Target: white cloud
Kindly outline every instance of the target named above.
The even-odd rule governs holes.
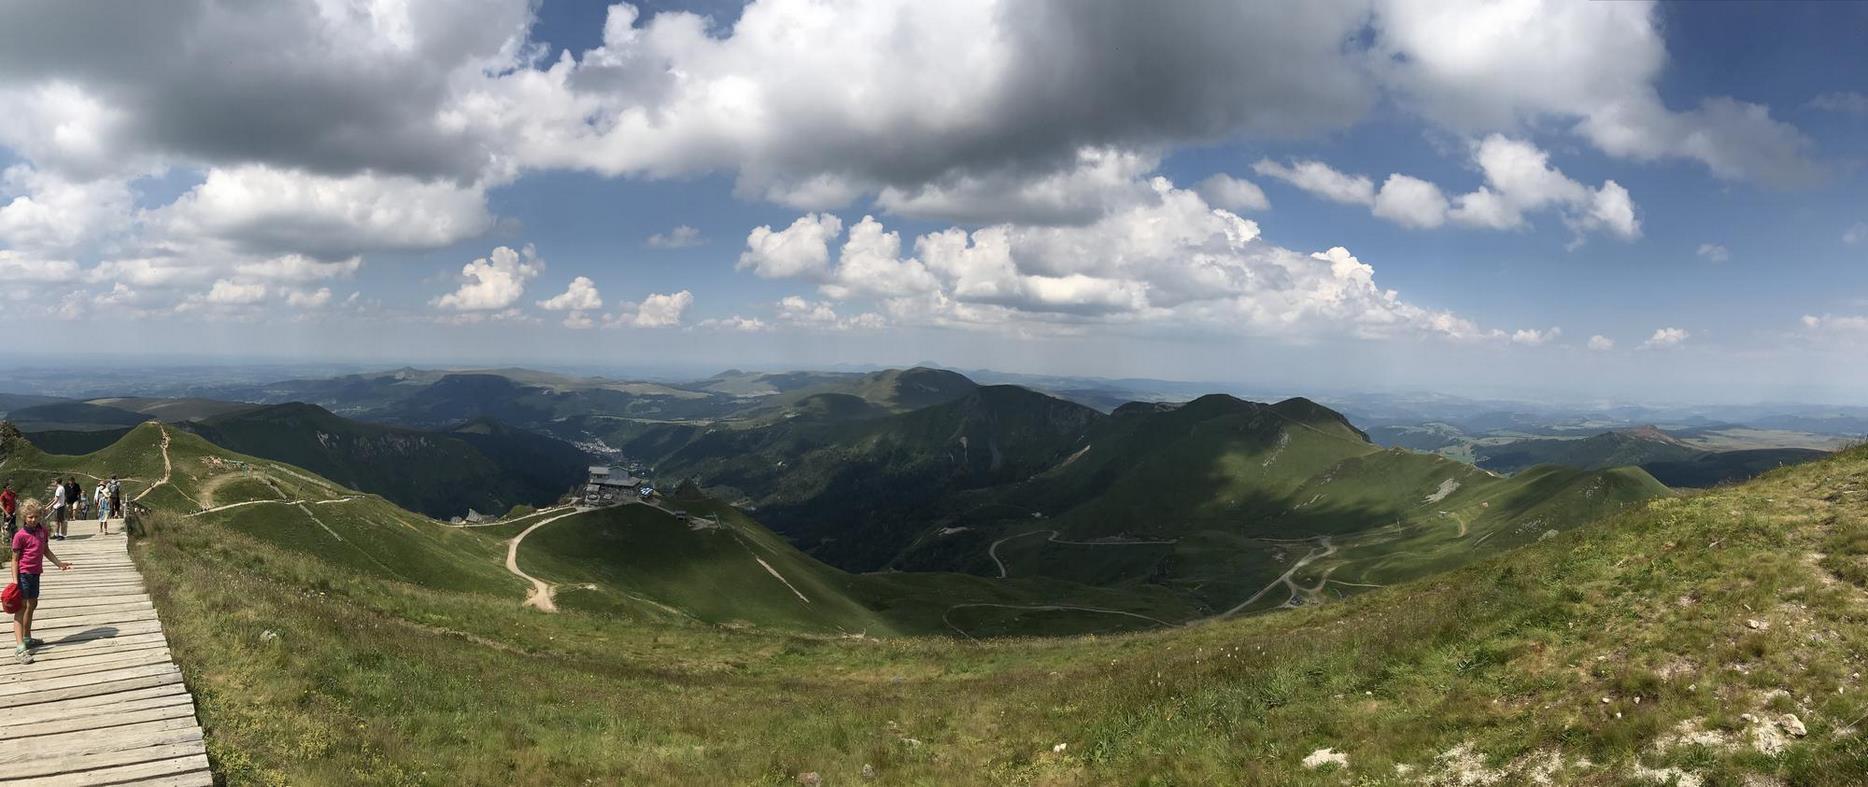
[[[1530,329],[1520,329],[1511,334],[1510,341],[1517,344],[1532,346],[1539,346],[1559,338],[1562,334],[1561,328],[1553,327],[1546,330]]]
[[[1374,183],[1367,177],[1342,173],[1319,161],[1297,161],[1288,165],[1262,158],[1252,166],[1257,174],[1282,180],[1313,194],[1339,203],[1371,205],[1375,202]]]
[[[288,254],[277,257],[241,262],[235,265],[234,270],[243,277],[296,282],[307,282],[339,278],[348,278],[361,268],[361,258],[357,257],[329,262],[322,261],[295,254]]]
[[[1309,255],[1262,242],[1256,223],[1210,205],[1196,191],[1177,188],[1163,177],[1152,180],[1149,199],[1083,226],[999,224],[968,231],[956,228],[924,234],[913,242],[913,256],[904,257],[901,242],[871,217],[855,227],[835,271],[812,270],[798,278],[832,280],[823,290],[833,301],[870,297],[893,322],[1001,329],[1069,331],[1085,325],[1162,325],[1261,335],[1382,337],[1400,334],[1434,335],[1461,340],[1505,340],[1505,332],[1485,329],[1458,315],[1417,306],[1374,284],[1373,269],[1340,247]],[[846,322],[832,302],[792,297],[779,304],[781,322],[838,326]],[[872,281],[861,289],[844,283]]]
[[[1858,222],[1847,229],[1843,234],[1842,239],[1844,243],[1852,245],[1868,240],[1868,222]]]
[[[1817,95],[1810,103],[1811,107],[1828,111],[1857,115],[1868,115],[1868,95],[1853,91],[1837,91]]]
[[[1260,187],[1252,182],[1223,173],[1209,176],[1194,187],[1206,202],[1216,207],[1237,212],[1261,211],[1270,209],[1270,202]]]
[[[666,233],[652,233],[645,243],[652,248],[671,249],[687,248],[705,244],[706,240],[697,228],[687,225],[678,225]]]
[[[1603,352],[1613,350],[1616,345],[1615,341],[1605,336],[1599,335],[1592,335],[1587,342],[1587,348],[1592,351]]]
[[[685,310],[692,305],[694,298],[690,291],[682,290],[671,294],[651,294],[639,304],[627,304],[621,312],[608,320],[611,324],[647,328],[680,326]]]
[[[25,165],[15,165],[0,172],[0,242],[13,248],[64,254],[97,244],[130,230],[133,199],[128,182],[119,179],[75,180]]]
[[[532,247],[528,245],[517,251],[505,246],[496,247],[489,257],[477,259],[463,266],[461,273],[463,280],[457,291],[436,297],[430,304],[442,309],[460,311],[494,311],[508,308],[523,296],[526,281],[537,276],[544,266]]]
[[[763,320],[756,318],[750,318],[737,315],[725,318],[711,318],[697,323],[700,328],[752,333],[769,331],[772,327]]]
[[[256,165],[210,170],[204,182],[169,205],[154,212],[149,219],[163,236],[224,241],[243,252],[259,254],[297,253],[327,259],[351,257],[368,250],[441,248],[482,234],[493,226],[479,187],[461,187],[445,181],[425,182],[408,177],[367,174],[333,177]]]
[[[1396,173],[1389,176],[1377,194],[1372,209],[1373,214],[1406,227],[1419,228],[1436,228],[1445,222],[1449,207],[1448,201],[1437,185],[1427,181]]]
[[[1506,0],[1502,2],[1427,0],[1378,0],[1372,26],[1382,67],[1377,76],[1406,104],[1434,122],[1465,132],[1517,131],[1544,118],[1573,120],[1575,132],[1609,155],[1636,159],[1683,158],[1700,161],[1718,178],[1790,185],[1808,183],[1818,174],[1806,155],[1811,143],[1796,128],[1771,118],[1767,107],[1718,96],[1704,98],[1696,108],[1673,112],[1663,102],[1656,87],[1667,58],[1657,5],[1645,2],[1573,3],[1562,0]]]
[[[1691,335],[1689,331],[1683,329],[1671,327],[1665,327],[1656,330],[1649,338],[1640,345],[1640,349],[1665,349],[1678,346],[1685,342]]]
[[[573,311],[568,313],[562,323],[565,327],[576,330],[592,329],[596,324],[595,320],[586,313],[582,311]]]
[[[80,269],[77,263],[71,260],[38,258],[8,249],[0,249],[0,282],[23,282],[44,283],[72,281],[79,276]]]
[[[739,256],[736,268],[749,269],[762,278],[790,278],[823,279],[828,276],[830,255],[829,243],[842,233],[842,223],[836,216],[829,214],[810,214],[801,217],[784,230],[775,231],[768,225],[753,228],[747,239],[747,250]]]
[[[573,310],[593,310],[602,308],[603,304],[599,291],[592,280],[583,276],[578,276],[571,281],[565,292],[551,298],[536,302],[539,307],[552,311]]]
[[[821,301],[810,301],[798,296],[787,296],[777,303],[777,319],[783,323],[814,328],[837,330],[873,329],[882,327],[888,323],[881,315],[871,312],[862,313],[852,317],[841,317],[832,303]]]
[[[1075,166],[1049,174],[1032,175],[1014,170],[983,175],[965,174],[910,189],[887,187],[878,195],[877,204],[891,213],[912,217],[974,223],[1001,221],[1038,224],[1083,223],[1145,197],[1147,189],[1142,177],[1159,166],[1157,157],[1110,149],[1088,148],[1077,151]],[[1241,181],[1244,187],[1257,188]]]
[[[1729,250],[1721,244],[1711,243],[1702,243],[1696,251],[1696,255],[1715,263],[1722,263],[1730,260]]]
[[[1554,209],[1578,237],[1598,230],[1628,241],[1640,237],[1641,230],[1636,208],[1627,190],[1611,179],[1594,190],[1572,179],[1550,165],[1548,154],[1529,142],[1493,134],[1471,144],[1470,156],[1486,182],[1474,191],[1449,199],[1435,183],[1399,173],[1390,174],[1378,191],[1369,177],[1341,172],[1319,161],[1301,161],[1287,166],[1263,159],[1253,168],[1261,174],[1284,180],[1323,198],[1342,203],[1368,205],[1374,215],[1409,228],[1436,228],[1450,220],[1465,226],[1502,230],[1524,228],[1527,212]]]
[[[1868,316],[1856,315],[1834,315],[1826,314],[1821,316],[1811,315],[1804,315],[1800,321],[1804,328],[1812,334],[1835,335],[1861,335],[1868,334]]]
[[[332,291],[326,286],[313,291],[292,291],[287,296],[287,300],[290,305],[301,308],[319,308],[329,303],[332,297]]]
[[[254,282],[237,282],[226,279],[216,280],[204,297],[206,303],[217,305],[251,305],[264,300],[269,293],[266,284]]]

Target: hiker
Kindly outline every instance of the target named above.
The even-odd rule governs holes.
[[[5,535],[9,543],[13,534],[17,529],[17,497],[11,486],[10,479],[0,486],[0,518],[3,518]]]
[[[108,485],[100,482],[95,489],[93,495],[100,535],[108,534],[108,521],[111,510],[108,494]]]
[[[121,483],[114,473],[110,478],[108,485],[108,500],[110,509],[119,518],[125,518],[125,513],[122,505],[121,494]]]
[[[59,559],[50,548],[48,534],[41,521],[42,505],[38,500],[30,499],[23,504],[24,525],[13,537],[10,543],[13,551],[14,578],[22,597],[22,606],[15,615],[16,657],[21,664],[33,663],[31,650],[45,643],[31,636],[33,620],[40,594],[40,581],[44,560],[49,559],[62,570],[71,570],[72,564]]]
[[[87,512],[87,500],[80,482],[73,476],[68,481],[70,487],[68,498],[73,504],[72,519],[83,518]]]
[[[68,499],[69,489],[65,479],[57,479],[54,484],[52,510],[53,523],[54,527],[51,538],[55,540],[64,540],[65,536],[66,522],[69,512],[70,503]]]

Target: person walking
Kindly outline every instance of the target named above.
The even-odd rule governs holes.
[[[66,479],[58,479],[54,484],[52,508],[53,530],[50,538],[57,540],[64,540],[65,536],[66,524],[70,506],[69,493],[69,487]]]
[[[17,496],[11,487],[11,483],[8,479],[4,484],[0,484],[0,518],[4,523],[5,536],[9,544],[13,534],[17,529]]]
[[[110,478],[108,485],[108,501],[112,512],[119,518],[125,518],[121,497],[121,483],[114,473]]]
[[[62,560],[54,554],[49,545],[50,538],[41,521],[43,505],[36,500],[30,499],[23,504],[24,525],[13,537],[11,541],[14,582],[18,586],[22,599],[22,606],[14,617],[16,641],[15,657],[22,664],[31,664],[33,660],[32,650],[44,643],[30,635],[41,589],[40,581],[44,560],[50,560],[62,570],[70,570],[74,565]]]
[[[94,490],[93,501],[96,512],[100,535],[108,534],[108,521],[111,509],[109,502],[107,484],[100,482]]]

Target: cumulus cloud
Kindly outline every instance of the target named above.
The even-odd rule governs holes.
[[[1389,176],[1375,197],[1372,207],[1373,214],[1406,227],[1419,228],[1434,228],[1444,223],[1449,207],[1448,201],[1438,186],[1430,182],[1397,173]]]
[[[496,247],[488,257],[474,260],[461,268],[462,283],[456,291],[436,297],[430,304],[444,310],[481,312],[502,310],[511,306],[523,296],[526,282],[537,276],[544,266],[532,246],[528,245],[517,251],[505,246]]]
[[[876,204],[891,213],[920,218],[967,222],[1083,223],[1145,196],[1146,187],[1142,177],[1157,168],[1157,157],[1110,149],[1087,148],[1077,152],[1075,166],[1048,174],[1033,174],[1016,171],[1001,171],[985,175],[963,174],[913,188],[887,187],[880,193]],[[1257,188],[1240,180],[1239,191]]]
[[[697,326],[703,329],[709,329],[750,333],[765,332],[771,329],[770,324],[759,318],[750,318],[736,315],[725,318],[712,318],[700,321]]]
[[[329,303],[332,297],[332,291],[327,287],[322,287],[315,290],[300,290],[291,292],[286,296],[289,304],[296,307],[309,309],[322,307]]]
[[[1367,177],[1342,173],[1319,161],[1299,161],[1283,164],[1267,159],[1262,159],[1253,165],[1254,172],[1286,182],[1312,194],[1340,203],[1350,204],[1373,205],[1375,198],[1374,183]]]
[[[1252,182],[1223,173],[1210,176],[1194,187],[1206,202],[1216,207],[1237,212],[1262,211],[1270,208],[1270,202],[1260,187]]]
[[[785,324],[832,330],[851,330],[880,328],[887,324],[887,320],[879,314],[870,311],[847,317],[840,315],[832,303],[824,301],[811,301],[798,296],[788,296],[777,303],[777,319]]]
[[[578,276],[571,281],[565,292],[551,298],[538,301],[537,306],[551,311],[573,310],[592,310],[602,308],[603,302],[597,288],[592,280],[583,276]]]
[[[1868,115],[1868,95],[1853,91],[1839,91],[1820,94],[1810,101],[1810,106],[1817,109],[1854,115]]]
[[[1492,134],[1470,145],[1471,162],[1481,173],[1485,182],[1475,190],[1449,199],[1437,184],[1400,173],[1391,174],[1378,189],[1369,177],[1341,172],[1318,160],[1283,164],[1263,159],[1253,167],[1258,173],[1287,182],[1314,195],[1340,203],[1368,205],[1374,215],[1409,228],[1436,228],[1450,220],[1463,226],[1507,230],[1527,226],[1526,213],[1554,208],[1577,237],[1590,232],[1605,232],[1628,241],[1642,234],[1636,207],[1628,191],[1611,179],[1593,190],[1550,165],[1548,154],[1530,142]]]
[[[1785,185],[1808,184],[1818,173],[1808,157],[1810,141],[1794,127],[1772,118],[1768,107],[1719,96],[1704,97],[1696,108],[1672,110],[1661,100],[1657,85],[1667,58],[1657,5],[1650,3],[1570,3],[1563,0],[1509,0],[1505,2],[1444,2],[1440,0],[1379,0],[1372,24],[1380,67],[1376,76],[1405,104],[1435,122],[1464,132],[1513,131],[1547,117],[1572,120],[1575,132],[1608,155],[1635,159],[1680,158],[1698,161],[1719,178]]]
[[[1603,352],[1613,350],[1616,345],[1615,341],[1605,336],[1597,334],[1590,337],[1587,342],[1587,348],[1592,351]]]
[[[262,283],[243,283],[226,279],[216,280],[204,297],[206,303],[218,305],[248,305],[257,303],[265,299],[268,293],[268,287]]]
[[[1537,346],[1545,344],[1558,338],[1563,334],[1560,327],[1553,327],[1546,330],[1530,329],[1521,329],[1513,332],[1510,337],[1511,343],[1530,346]]]
[[[693,303],[694,297],[690,291],[683,290],[669,294],[651,294],[638,304],[626,304],[621,312],[609,319],[610,324],[646,328],[675,327],[681,325],[684,313]]]
[[[40,283],[65,282],[79,278],[80,266],[73,260],[40,258],[12,250],[0,249],[0,281]]]
[[[704,244],[706,240],[697,228],[687,225],[678,225],[666,233],[652,233],[647,240],[647,245],[653,248],[670,249],[688,248]]]
[[[1664,327],[1658,329],[1645,341],[1640,345],[1640,349],[1666,349],[1676,347],[1685,342],[1691,335],[1689,331],[1673,327]]]
[[[1730,260],[1729,250],[1721,244],[1709,243],[1702,243],[1696,251],[1696,255],[1715,263],[1722,263]]]
[[[898,323],[1066,331],[1082,325],[1175,324],[1210,330],[1284,336],[1347,335],[1369,337],[1415,334],[1466,340],[1506,340],[1509,336],[1454,314],[1413,304],[1374,283],[1374,269],[1341,248],[1306,254],[1265,243],[1256,223],[1210,205],[1196,190],[1178,188],[1164,178],[1153,179],[1148,199],[1083,226],[996,224],[969,231],[956,227],[916,237],[910,253],[896,235],[869,216],[853,228],[834,268],[803,267],[797,278],[822,282],[823,302],[794,297],[780,303],[781,322],[839,325],[838,303],[868,300],[879,304],[878,318]],[[821,226],[825,216],[806,216],[806,226]],[[748,246],[764,241],[756,231]]]
[[[755,228],[748,236],[746,250],[738,258],[737,269],[749,269],[761,278],[797,278],[820,279],[827,277],[830,257],[829,245],[842,231],[842,221],[832,214],[809,214],[799,218],[784,230],[775,231],[768,225]]]

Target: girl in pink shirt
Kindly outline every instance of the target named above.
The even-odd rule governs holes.
[[[69,570],[73,565],[58,558],[49,548],[49,535],[41,523],[42,505],[39,501],[30,499],[22,505],[24,525],[13,537],[11,545],[14,556],[14,581],[18,585],[24,602],[14,620],[17,645],[15,655],[21,664],[30,664],[34,660],[30,651],[44,642],[31,637],[32,622],[40,593],[40,580],[44,559],[49,559],[62,570]]]

